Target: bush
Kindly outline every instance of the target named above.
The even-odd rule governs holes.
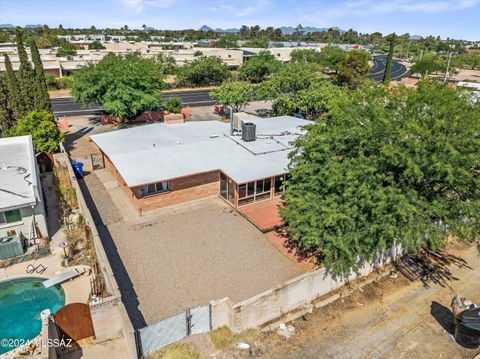
[[[32,111],[18,121],[14,127],[8,131],[7,136],[9,137],[16,136],[31,135],[35,152],[49,152],[53,153],[57,151],[60,143],[64,140],[64,135],[59,130],[55,122],[53,113],[46,111]]]
[[[180,113],[182,108],[182,106],[183,104],[181,99],[177,97],[172,97],[167,99],[163,106],[164,111],[167,111],[173,113]]]

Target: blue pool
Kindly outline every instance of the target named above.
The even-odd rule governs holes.
[[[45,309],[49,309],[53,313],[57,312],[65,303],[65,297],[64,292],[60,285],[54,286],[49,288],[45,288],[42,283],[46,279],[42,278],[29,277],[27,278],[19,278],[0,282],[0,338],[23,339],[31,339],[37,336],[41,330],[41,325],[40,312]],[[0,347],[0,355],[14,348],[12,347]]]

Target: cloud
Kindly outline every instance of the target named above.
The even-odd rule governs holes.
[[[174,0],[119,0],[119,2],[130,10],[132,10],[138,13],[141,13],[145,8],[150,7],[160,7],[162,8],[171,6],[174,2]]]

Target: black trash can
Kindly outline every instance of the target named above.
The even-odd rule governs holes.
[[[455,339],[457,343],[467,348],[475,349],[480,347],[480,307],[476,307],[474,308],[465,310],[456,316],[455,321]]]

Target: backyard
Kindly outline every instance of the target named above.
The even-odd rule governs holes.
[[[296,276],[304,271],[300,265],[285,256],[270,243],[260,231],[220,199],[212,198],[158,211],[152,216],[138,217],[123,197],[123,192],[114,185],[106,170],[100,170],[88,175],[81,182],[87,202],[97,223],[98,229],[122,293],[122,300],[125,304],[135,327],[141,327],[180,312],[186,308],[208,303],[212,299],[228,297],[234,302],[246,299]]]

